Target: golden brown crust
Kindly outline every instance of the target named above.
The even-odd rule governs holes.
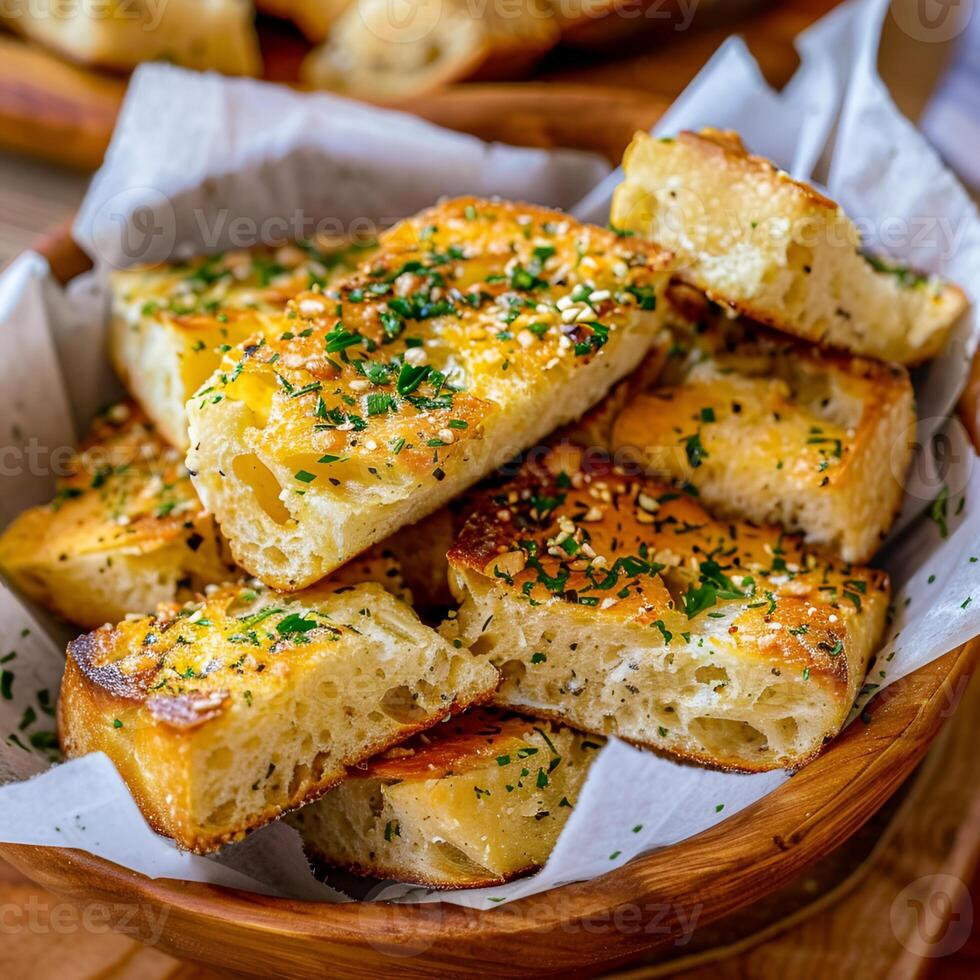
[[[484,878],[450,882],[429,877],[419,873],[418,869],[406,866],[372,864],[368,862],[339,861],[326,855],[308,840],[304,840],[304,849],[309,859],[325,868],[341,868],[355,875],[363,877],[398,881],[421,886],[438,891],[448,891],[496,886],[528,875],[538,870],[543,865],[535,863],[503,875],[495,876],[488,873]]]
[[[597,453],[584,457],[576,447],[558,445],[547,457],[527,463],[515,480],[499,489],[487,491],[479,500],[448,556],[451,567],[467,568],[530,602],[564,601],[572,615],[590,615],[601,621],[651,626],[659,621],[671,633],[697,628],[696,618],[733,601],[741,611],[731,629],[747,636],[763,636],[772,622],[780,624],[778,649],[744,648],[742,652],[806,671],[809,678],[841,693],[850,683],[848,656],[841,656],[847,636],[835,625],[860,607],[862,595],[889,592],[889,579],[884,571],[848,566],[804,544],[800,535],[786,535],[778,527],[716,521],[707,514],[694,497],[641,476],[628,476]]]
[[[410,727],[389,738],[369,743],[357,757],[344,762],[346,770],[341,774],[324,779],[281,804],[267,806],[253,813],[248,820],[231,831],[208,835],[177,833],[171,816],[156,793],[143,791],[143,781],[134,778],[129,768],[140,764],[134,759],[121,760],[105,739],[89,742],[80,752],[76,747],[79,725],[90,726],[88,734],[92,734],[97,724],[106,731],[113,731],[110,720],[121,706],[115,695],[97,687],[82,672],[73,659],[67,661],[57,711],[58,742],[67,757],[103,750],[111,757],[151,828],[163,836],[175,838],[180,846],[197,854],[209,854],[228,844],[239,841],[252,832],[278,819],[285,814],[311,803],[352,775],[357,775],[361,759],[381,753],[404,740],[439,723],[438,717]],[[446,714],[454,714],[486,702],[493,695],[491,690],[471,699],[455,699],[446,708]],[[170,715],[158,719],[178,733],[190,731],[204,722],[188,725]]]
[[[901,479],[911,458],[914,427],[914,391],[905,368],[816,347],[743,319],[734,320],[675,286],[669,294],[686,322],[674,326],[670,358],[657,383],[618,410],[606,444],[621,462],[637,462],[652,476],[697,487],[707,508],[718,516],[732,516],[779,523],[851,561],[867,562],[877,549],[902,501]],[[685,453],[685,442],[696,439],[697,458]]]
[[[237,577],[238,572],[213,520],[201,505],[179,452],[166,443],[136,404],[125,402],[113,406],[96,418],[91,430],[59,480],[53,502],[22,512],[0,536],[0,565],[16,589],[71,622],[90,629],[133,612],[148,611],[161,602],[184,598],[211,583]]]
[[[723,181],[726,172],[733,177],[743,177],[747,168],[753,174],[754,178],[778,191],[783,192],[788,188],[807,205],[836,213],[839,206],[810,185],[796,180],[763,157],[749,153],[738,132],[707,127],[698,132],[687,130],[679,132],[676,139],[711,157],[713,167],[719,171],[719,179]]]
[[[349,768],[491,695],[496,676],[478,661],[457,680],[428,674],[421,652],[405,650],[419,658],[403,675],[407,679],[432,676],[432,704],[402,712],[393,706],[347,742],[334,732],[330,743],[350,745],[318,766],[315,760],[328,746],[314,742],[313,734],[330,729],[313,725],[309,748],[284,748],[275,757],[282,767],[295,767],[294,775],[275,792],[240,801],[228,817],[205,816],[213,796],[226,797],[230,790],[212,788],[252,735],[264,729],[266,742],[249,750],[272,757],[283,728],[276,716],[298,684],[338,686],[367,654],[364,630],[373,629],[374,641],[413,643],[411,630],[422,631],[414,639],[454,653],[381,588],[333,582],[294,596],[278,596],[254,586],[232,586],[212,592],[202,603],[162,608],[158,615],[102,628],[71,643],[58,706],[59,739],[67,757],[103,750],[113,761],[153,828],[200,854],[211,851],[322,795],[344,778]],[[379,680],[366,702],[385,709],[383,694],[395,680]],[[369,709],[360,701],[345,722],[365,726]],[[209,758],[226,759],[211,775]],[[380,616],[376,627],[361,617]],[[465,650],[456,656],[470,660]]]
[[[554,16],[544,16],[534,0],[519,0],[504,12],[488,6],[478,13],[460,4],[449,5],[423,0],[415,4],[414,17],[404,25],[392,18],[384,0],[363,0],[346,8],[336,19],[325,44],[311,53],[302,65],[301,77],[310,84],[382,103],[395,103],[426,94],[452,81],[512,78],[525,72],[559,41],[559,28]]]
[[[736,133],[707,130],[659,140],[639,132],[624,156],[625,178],[614,194],[612,217],[616,225],[675,248],[681,277],[701,289],[719,304],[780,330],[816,343],[912,366],[939,354],[967,304],[964,292],[956,286],[865,251],[859,231],[836,203],[762,159],[747,153]]]
[[[525,717],[478,709],[466,713],[440,726],[435,739],[423,737],[406,741],[397,748],[373,759],[362,767],[358,767],[351,773],[354,777],[404,781],[440,778],[482,766],[489,757],[504,755],[507,749],[525,742],[525,735],[534,729],[535,722]]]
[[[384,235],[375,258],[329,293],[303,293],[289,304],[282,333],[232,352],[206,389],[188,403],[193,445],[188,461],[200,494],[219,520],[241,565],[279,589],[295,589],[316,580],[371,542],[427,515],[518,451],[596,402],[612,383],[635,366],[656,336],[658,295],[666,283],[667,256],[661,249],[578,223],[561,213],[531,205],[469,198],[449,201],[400,223]]]

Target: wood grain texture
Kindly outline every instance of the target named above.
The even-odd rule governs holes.
[[[74,66],[31,44],[7,35],[0,35],[0,146],[55,162],[90,169],[96,168],[102,160],[126,87],[125,79]]]
[[[980,725],[980,677],[974,677],[946,732],[934,745],[915,775],[853,838],[791,882],[787,887],[733,915],[696,930],[690,942],[660,952],[613,975],[609,980],[648,980],[672,975],[688,980],[737,980],[788,975],[817,978],[854,976],[859,965],[864,980],[888,980],[908,953],[890,930],[892,911],[900,894],[914,880],[940,872],[968,882],[976,866],[980,835],[980,819],[970,819],[980,795],[975,778],[975,733]],[[44,930],[42,955],[56,968],[44,980],[66,976],[83,980],[160,977],[159,964],[167,964],[166,980],[211,980],[228,975],[152,952],[130,938],[119,944],[117,935],[98,933],[86,956],[79,957],[75,928],[57,932]],[[958,949],[955,932],[944,956],[912,959],[910,977],[924,976],[931,980],[972,980],[980,966],[980,932]],[[49,911],[60,901],[0,860],[0,906]],[[0,950],[0,975],[19,977],[19,966],[36,960],[36,936],[28,921],[8,920]],[[980,897],[980,876],[973,878],[974,902]],[[950,909],[951,916],[969,910]]]
[[[348,977],[437,977],[443,975],[521,977],[595,973],[677,940],[694,914],[706,924],[783,886],[811,862],[832,850],[866,821],[911,772],[961,697],[980,650],[980,641],[973,641],[890,687],[869,709],[869,722],[854,723],[814,762],[777,791],[709,831],[590,882],[570,885],[483,914],[445,905],[408,907],[369,903],[339,906],[271,899],[199,884],[147,879],[92,856],[69,850],[3,845],[0,854],[42,886],[76,900],[145,910],[147,918],[167,910],[160,947],[175,955],[256,975],[285,972],[296,978],[321,976],[324,961]]]
[[[980,953],[980,935],[969,929],[980,892],[980,876],[976,872],[980,849],[980,786],[976,779],[976,733],[980,724],[980,677],[974,677],[955,711],[954,719],[937,742],[881,833],[869,858],[850,878],[819,898],[826,911],[814,916],[812,907],[785,921],[771,905],[768,927],[727,946],[722,942],[692,957],[683,948],[656,963],[639,964],[617,976],[616,980],[644,980],[669,975],[691,980],[719,980],[790,975],[799,980],[860,976],[864,980],[909,980],[926,975],[941,977],[963,975]],[[721,933],[724,922],[710,929]]]

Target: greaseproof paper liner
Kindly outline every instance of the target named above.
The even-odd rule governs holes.
[[[97,275],[72,285],[74,324],[68,329],[37,258],[26,257],[0,281],[0,329],[18,329],[32,377],[16,369],[0,388],[0,406],[17,408],[37,384],[54,398],[50,408],[39,398],[20,414],[25,433],[40,428],[48,438],[67,440],[72,413],[80,422],[111,381],[91,351],[105,333],[98,267],[157,257],[178,246],[191,252],[227,246],[221,222],[240,214],[261,221],[302,209],[307,213],[392,220],[449,193],[493,193],[568,207],[586,219],[605,222],[615,175],[599,183],[604,168],[592,159],[488,146],[392,113],[362,109],[327,96],[308,98],[259,85],[151,67],[138,73],[110,154],[81,213],[76,233],[97,260]],[[819,181],[840,199],[870,242],[919,267],[949,276],[970,291],[980,275],[980,222],[973,204],[927,143],[898,112],[875,73],[875,54],[886,1],[870,0],[838,9],[799,39],[802,67],[780,95],[769,90],[741,41],[727,42],[657,126],[658,134],[707,125],[740,130],[751,149],[771,157],[798,177]],[[91,756],[49,769],[43,754],[50,741],[50,711],[61,667],[62,648],[15,598],[0,591],[2,646],[13,653],[0,702],[0,729],[14,736],[0,749],[0,778],[16,780],[40,771],[38,778],[0,788],[0,840],[80,847],[148,875],[228,883],[230,873],[254,890],[329,901],[345,897],[311,879],[294,832],[280,824],[265,828],[212,859],[189,856],[149,831],[105,756]],[[980,632],[980,474],[962,429],[948,418],[977,342],[978,324],[971,312],[944,356],[916,374],[921,451],[908,481],[903,527],[881,557],[894,579],[896,613],[891,634],[872,665],[862,700]],[[761,798],[788,778],[784,773],[728,774],[672,762],[612,739],[593,764],[584,790],[546,867],[536,876],[497,888],[434,894],[398,883],[364,884],[348,890],[365,898],[443,902],[488,909],[539,891],[613,870],[637,855],[699,833]],[[47,485],[23,475],[19,500],[46,499]],[[57,366],[58,354],[71,402],[66,405]],[[907,231],[904,238],[888,232],[895,221]]]

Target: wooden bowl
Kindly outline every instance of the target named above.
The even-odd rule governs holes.
[[[764,799],[692,839],[645,856],[592,881],[569,885],[482,913],[442,904],[409,906],[374,903],[335,905],[274,899],[207,885],[147,878],[89,854],[66,849],[1,845],[0,855],[38,883],[81,904],[103,903],[113,922],[134,928],[172,954],[245,974],[319,978],[329,971],[348,978],[402,977],[591,975],[655,948],[678,942],[694,916],[700,926],[745,906],[785,885],[808,865],[837,847],[867,821],[908,776],[953,710],[977,661],[980,641],[975,639],[888,688],[871,705],[864,721],[855,722],[812,763]],[[427,118],[486,137],[536,145],[566,145],[596,150],[616,160],[635,129],[648,127],[664,107],[658,102],[613,90],[485,86],[433,97],[418,107]],[[62,281],[81,271],[87,262],[64,229],[41,245]],[[964,407],[967,417],[977,418],[975,401]],[[164,917],[161,936],[150,932]]]

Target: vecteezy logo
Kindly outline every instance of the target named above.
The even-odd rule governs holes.
[[[891,14],[902,31],[915,40],[924,42],[939,43],[948,41],[959,35],[968,25],[973,14],[973,0],[908,0],[891,5]]]
[[[394,959],[412,958],[425,954],[436,941],[438,929],[445,916],[446,908],[441,902],[413,901],[412,888],[395,882],[385,881],[372,888],[359,903],[358,912],[362,933],[375,950],[385,956]],[[417,889],[417,897],[423,896],[426,889]],[[453,910],[465,914],[465,910]]]
[[[357,0],[359,15],[367,31],[383,42],[395,44],[414,44],[432,35],[437,29],[444,13],[442,0]]]
[[[953,875],[937,874],[921,877],[902,890],[893,901],[890,911],[890,923],[895,936],[905,949],[919,957],[936,958],[952,954],[962,948],[971,935],[973,919],[972,902],[968,890],[963,881]]]
[[[102,204],[92,218],[90,230],[96,255],[106,263],[119,268],[143,262],[164,260],[170,256],[176,239],[176,217],[170,200],[157,189],[146,187],[133,187],[115,194]]]
[[[892,444],[889,457],[891,471],[895,479],[901,483],[907,495],[926,502],[934,500],[941,489],[949,496],[955,496],[963,492],[971,477],[974,455],[969,449],[970,441],[961,422],[955,416],[950,418],[924,418],[910,424]],[[907,449],[910,443],[914,449],[911,465],[908,465]]]

